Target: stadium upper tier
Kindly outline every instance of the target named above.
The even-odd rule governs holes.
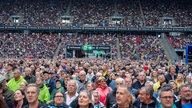
[[[170,20],[171,18],[172,22],[165,22],[169,25],[178,26],[192,26],[192,4],[190,0],[130,0],[5,0],[7,1],[0,0],[0,25],[29,26],[89,26],[107,26],[132,27],[155,26],[162,26],[166,23],[161,20]]]

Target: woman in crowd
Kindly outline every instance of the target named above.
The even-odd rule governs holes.
[[[176,82],[174,80],[170,80],[169,83],[171,87],[174,92],[174,93],[177,97],[179,94],[179,89]]]
[[[74,108],[94,108],[93,104],[92,103],[92,97],[91,93],[85,90],[81,91],[80,91],[78,99],[78,105]]]
[[[99,86],[95,89],[98,91],[100,95],[100,102],[102,102],[106,107],[106,98],[108,93],[112,91],[113,90],[109,87],[107,85],[105,77],[101,77],[97,80],[99,81]]]
[[[53,95],[54,95],[56,91],[60,91],[64,93],[65,91],[63,86],[61,86],[61,81],[60,80],[56,80],[56,85],[51,94],[50,99],[52,100],[53,99]]]
[[[104,108],[105,107],[103,103],[99,101],[100,97],[99,92],[95,90],[92,92],[92,95],[94,98],[93,102],[94,106],[94,108]]]
[[[64,93],[60,91],[56,91],[53,96],[53,104],[50,105],[49,108],[69,108],[69,106],[65,104],[64,99]]]
[[[153,83],[156,83],[158,80],[158,74],[157,70],[154,70],[152,71],[150,77],[151,75],[150,80],[153,81]]]
[[[26,95],[25,97],[25,92],[21,90],[16,90],[14,94],[14,108],[21,108],[27,104]]]
[[[20,90],[24,91],[26,94],[26,88],[28,84],[27,82],[22,82],[20,85]]]

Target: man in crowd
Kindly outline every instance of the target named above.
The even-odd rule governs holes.
[[[166,75],[165,76],[167,84],[170,80],[175,80],[177,77],[176,73],[175,75],[176,69],[176,67],[174,66],[170,66],[169,69],[169,73]]]
[[[27,82],[28,84],[33,83],[37,82],[36,81],[36,77],[32,74],[31,73],[31,69],[28,67],[26,67],[24,73],[25,71],[25,77],[24,78]]]
[[[121,86],[117,88],[116,97],[116,101],[117,103],[116,104],[111,107],[113,108],[132,108],[132,105],[131,105],[133,101],[133,98],[127,86]]]
[[[160,88],[159,95],[159,100],[160,104],[159,107],[162,108],[176,108],[176,107],[174,103],[174,91],[169,87],[165,87],[161,89]]]
[[[116,102],[116,94],[118,87],[123,86],[121,85],[125,85],[125,82],[123,78],[118,78],[114,81],[116,82],[116,86],[115,90],[109,93],[108,94],[106,100],[106,106],[107,108],[111,108]]]
[[[138,90],[139,89],[145,85],[146,79],[146,74],[143,72],[139,72],[138,75],[138,81],[137,81],[134,83],[133,83],[132,87]]]
[[[50,94],[48,89],[46,85],[46,84],[43,83],[43,78],[39,77],[36,78],[36,82],[37,88],[38,86],[40,90],[38,99],[43,102],[46,102],[50,100]]]
[[[38,100],[38,98],[40,91],[38,87],[34,84],[30,84],[27,86],[26,97],[28,102],[29,103],[22,108],[48,108],[46,104]]]
[[[8,83],[7,82],[7,86],[13,91],[17,91],[16,90],[20,89],[20,85],[22,82],[26,82],[26,81],[23,77],[22,75],[21,77],[21,71],[19,69],[15,69],[14,72],[14,78],[10,79]]]
[[[192,93],[190,89],[190,85],[186,84],[187,85],[181,85],[181,87],[179,89],[180,101],[176,102],[176,104],[177,108],[192,108]]]
[[[150,87],[149,87],[145,86],[147,87],[142,87],[139,91],[138,99],[135,101],[134,106],[137,108],[157,108],[158,102],[157,101],[153,96],[153,89]]]
[[[46,83],[47,88],[49,89],[49,93],[53,93],[52,92],[55,86],[55,81],[53,79],[49,78],[49,73],[46,71],[43,72],[43,77],[44,81],[43,81],[45,85]]]
[[[70,80],[69,82],[68,80],[67,88],[67,92],[66,92],[64,97],[66,101],[66,104],[69,105],[70,105],[73,100],[77,98],[78,94],[76,91],[77,91],[78,85],[77,81],[75,80]]]
[[[76,82],[78,82],[78,86],[77,90],[78,94],[81,90],[83,90],[87,89],[85,87],[88,82],[88,81],[86,77],[86,72],[83,70],[82,69],[79,73],[79,80]]]

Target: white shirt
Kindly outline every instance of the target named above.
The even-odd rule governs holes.
[[[70,104],[78,95],[77,91],[74,96],[70,98],[68,94],[68,92],[66,92],[66,104],[69,105],[70,105]]]

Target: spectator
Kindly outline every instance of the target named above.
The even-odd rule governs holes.
[[[139,91],[138,99],[135,101],[134,106],[140,108],[138,107],[145,108],[157,108],[158,102],[157,101],[153,96],[153,89],[150,87],[142,87]]]
[[[138,78],[139,80],[134,83],[133,83],[132,87],[138,90],[139,89],[145,85],[146,79],[146,74],[144,72],[140,72],[138,77],[140,78]]]
[[[64,99],[64,93],[61,91],[56,91],[53,96],[53,104],[48,107],[51,108],[69,108],[69,106],[65,104]]]
[[[77,90],[78,86],[78,84],[76,80],[69,80],[67,84],[67,93],[66,91],[64,98],[65,96],[66,104],[69,105],[70,105],[72,101],[76,99],[78,96]]]
[[[26,82],[22,82],[20,85],[20,90],[26,93],[26,89],[28,85],[28,83]]]
[[[117,103],[111,108],[132,108],[133,107],[132,104],[134,100],[133,97],[130,92],[128,88],[126,87],[128,86],[121,86],[117,88],[116,97],[116,99]]]
[[[104,104],[103,103],[99,101],[100,97],[100,95],[98,91],[94,90],[92,93],[93,98],[94,96],[94,102],[93,100],[94,106],[94,108],[96,107],[97,108],[105,108]]]
[[[64,93],[65,91],[63,87],[61,85],[61,81],[60,80],[56,80],[56,85],[51,94],[50,99],[51,101],[53,98],[53,94],[54,96],[55,92],[60,91]]]
[[[180,100],[181,101],[176,102],[176,104],[177,108],[186,108],[184,107],[188,108],[192,107],[192,94],[190,88],[190,86],[186,84],[187,85],[183,85],[179,88]]]
[[[172,90],[169,88],[165,88],[167,87],[163,88],[159,91],[159,97],[160,103],[159,108],[177,108],[175,104],[174,103],[174,99],[173,101],[174,97],[174,93],[173,90]]]
[[[43,74],[43,78],[44,82],[43,80],[44,84],[46,84],[47,88],[49,89],[49,93],[53,93],[52,92],[55,87],[55,81],[53,79],[49,78],[49,73],[46,71],[44,71]]]
[[[167,84],[170,80],[175,80],[177,77],[176,73],[175,75],[176,67],[174,66],[170,66],[169,69],[169,73],[166,75],[165,76]]]
[[[86,90],[90,92],[91,93],[92,93],[95,87],[94,83],[90,82],[89,81],[86,85]]]
[[[46,102],[50,100],[50,95],[49,90],[46,85],[46,84],[43,83],[43,78],[39,77],[37,77],[36,80],[36,84],[40,91],[39,90],[39,94],[38,99],[43,102]]]
[[[97,80],[99,81],[99,86],[95,89],[99,92],[100,96],[100,102],[102,102],[106,107],[106,101],[108,93],[109,93],[113,90],[111,88],[107,86],[106,80],[105,77],[101,77]]]
[[[16,90],[14,94],[14,108],[21,108],[25,106],[27,104],[28,104],[26,99],[25,92],[21,90]]]
[[[23,77],[22,75],[21,77],[21,71],[19,69],[15,69],[14,72],[14,78],[10,79],[10,80],[7,84],[7,85],[12,91],[16,91],[16,90],[20,89],[20,85],[22,82],[26,82],[26,81]]]
[[[125,85],[125,80],[122,78],[118,78],[115,80],[116,84],[116,89],[113,91],[109,92],[106,98],[106,106],[107,108],[111,108],[116,102],[116,94],[118,87],[123,86],[121,85]]]
[[[35,83],[36,79],[34,75],[31,73],[31,69],[28,67],[26,67],[25,70],[25,78],[24,76],[25,80],[29,83],[27,84],[34,83]]]
[[[26,96],[27,98],[28,104],[23,107],[24,108],[48,108],[46,104],[38,100],[39,94],[40,92],[39,87],[38,87],[34,84],[29,84],[27,88],[27,92]]]

